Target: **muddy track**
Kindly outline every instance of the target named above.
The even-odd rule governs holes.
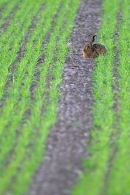
[[[92,84],[91,79],[93,70],[95,64],[93,59],[83,59],[81,52],[81,49],[84,44],[92,35],[98,31],[101,20],[101,0],[88,0],[90,1],[83,0],[79,9],[75,22],[75,26],[73,30],[71,38],[68,44],[70,52],[70,55],[66,58],[66,62],[64,66],[63,75],[63,81],[61,89],[60,87],[61,97],[59,102],[58,115],[58,121],[53,127],[47,140],[46,147],[46,155],[42,162],[37,171],[30,187],[30,195],[70,195],[70,188],[74,185],[79,172],[83,170],[82,163],[82,159],[89,157],[89,151],[86,149],[90,141],[90,132],[92,128],[93,119],[92,116],[92,107],[93,103],[92,90]]]

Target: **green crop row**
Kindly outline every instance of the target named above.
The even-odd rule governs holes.
[[[94,128],[91,132],[91,146],[90,148],[91,154],[88,158],[84,163],[86,170],[85,174],[81,172],[80,174],[80,178],[76,187],[72,191],[72,195],[93,195],[106,194],[106,190],[104,189],[106,177],[107,177],[109,165],[109,158],[112,153],[112,149],[110,146],[110,142],[113,131],[114,131],[113,126],[115,118],[113,107],[114,106],[113,83],[113,70],[114,54],[113,47],[114,49],[113,35],[116,29],[116,18],[117,12],[119,8],[119,4],[118,0],[114,0],[112,3],[108,0],[103,1],[103,20],[99,34],[101,38],[100,41],[104,43],[107,47],[108,52],[106,56],[102,56],[97,59],[97,62],[93,77],[93,84],[94,82],[93,90],[93,94],[95,101],[93,110],[94,124]]]
[[[34,30],[27,44],[25,49],[27,49],[27,50],[24,56],[18,64],[16,68],[14,76],[14,80],[11,85],[8,93],[10,98],[7,99],[3,108],[3,118],[1,115],[1,119],[3,122],[2,130],[4,131],[5,127],[9,125],[10,123],[10,130],[13,134],[15,137],[15,132],[18,128],[18,126],[23,117],[24,112],[28,109],[29,109],[29,103],[31,96],[30,91],[30,87],[33,81],[34,72],[35,66],[39,57],[42,52],[42,48],[41,47],[42,41],[50,29],[51,27],[51,22],[52,22],[55,11],[58,8],[54,7],[52,8],[54,9],[52,13],[48,18],[48,13],[50,10],[50,6],[52,2],[50,0],[46,6],[46,10],[42,12],[40,16],[42,18],[37,22],[37,26]],[[13,148],[13,140],[11,137],[10,147],[6,145],[7,150],[11,150],[11,145]],[[43,81],[43,83],[40,89],[40,93],[44,91],[44,87],[45,83]],[[1,142],[5,143],[3,137],[4,139],[4,132],[2,138]],[[46,77],[46,71],[45,74],[45,79],[43,76],[42,80],[45,81]],[[43,22],[45,22],[46,20],[46,26],[45,24],[43,29]],[[33,120],[35,121],[36,119],[34,116]],[[5,156],[1,156],[2,160]],[[57,2],[56,6],[60,5]],[[43,101],[42,98],[39,102]],[[47,72],[47,66],[45,66]],[[18,114],[19,110],[20,112],[18,117]],[[35,46],[34,43],[34,39],[35,41]],[[5,132],[5,136],[6,138],[6,134]],[[10,121],[12,121],[11,124]]]
[[[2,9],[5,5],[9,3],[9,0],[1,0],[0,3],[0,8]]]
[[[1,142],[4,149],[1,158],[1,170],[2,176],[0,180],[0,193],[4,194],[8,188],[10,193],[19,195],[23,193],[39,163],[43,158],[44,143],[49,132],[50,127],[56,120],[57,107],[59,95],[58,87],[61,82],[61,78],[65,55],[67,52],[67,42],[73,25],[72,24],[79,4],[79,0],[75,1],[75,4],[69,0],[62,2],[57,0],[55,4],[51,1],[46,2],[46,9],[41,14],[41,18],[38,22],[26,46],[26,53],[19,63],[18,62],[14,74],[14,78],[11,84],[8,92],[8,96],[4,102],[2,110],[3,116],[7,116],[2,118],[1,122],[4,121],[1,133],[2,135]],[[49,67],[52,67],[53,82],[51,82],[50,89],[46,89],[48,72]],[[50,37],[47,45],[42,49],[42,43],[47,33],[50,33]],[[30,89],[33,82],[36,82],[36,88],[32,97],[31,98]],[[36,66],[38,58],[44,54],[45,58],[43,63]],[[34,75],[37,71],[40,73],[39,78],[35,78]],[[54,15],[58,12],[56,20],[54,22]],[[46,92],[49,96],[49,102],[46,98]],[[9,183],[13,177],[14,184]],[[30,111],[30,115],[26,115],[26,111]],[[41,111],[44,105],[45,112]],[[8,133],[4,130],[8,127]],[[54,29],[50,28],[54,26]]]
[[[5,87],[8,77],[10,74],[10,67],[11,65],[15,60],[17,56],[17,53],[20,47],[20,44],[26,33],[28,29],[31,24],[33,18],[39,9],[43,2],[42,0],[41,1],[39,0],[39,5],[37,2],[33,1],[32,0],[30,4],[28,1],[23,2],[19,11],[14,14],[14,16],[12,19],[8,29],[7,30],[2,36],[0,40],[0,44],[2,52],[1,54],[0,69],[1,73],[0,82],[0,92],[1,90],[0,96],[0,100],[3,96],[5,91]]]
[[[37,22],[37,26],[35,29],[26,46],[27,51],[26,52],[24,56],[21,60],[17,65],[14,75],[14,79],[12,83],[10,84],[10,88],[8,94],[9,94],[7,99],[4,103],[4,105],[2,109],[1,121],[1,135],[2,133],[1,142],[2,144],[4,149],[0,158],[1,163],[5,157],[15,144],[15,135],[20,123],[21,120],[22,122],[23,115],[28,108],[29,106],[30,95],[30,91],[29,89],[33,80],[34,68],[40,54],[40,50],[39,43],[43,41],[42,40],[50,27],[51,26],[47,27],[49,22],[49,26],[52,19],[52,15],[51,14],[48,18],[48,13],[50,10],[51,1],[49,1],[46,5],[46,11],[41,12],[40,17],[42,18]],[[4,132],[4,130],[9,123],[10,125],[10,134],[6,136],[6,132]],[[42,25],[42,23],[46,21],[46,26],[44,25],[45,28],[43,32],[41,29]],[[37,35],[39,38],[35,44],[34,46],[34,41],[36,38]],[[5,143],[5,138],[7,141],[6,145]],[[55,10],[55,8],[52,13],[53,14]]]
[[[3,11],[1,6],[0,4],[1,11],[0,26],[1,27],[4,22],[4,20],[8,18],[10,15],[10,14],[14,8],[22,3],[22,1],[18,2],[18,0],[15,0],[10,3],[8,2]],[[3,34],[3,29],[2,32]]]
[[[118,59],[119,57],[118,73],[119,77],[118,81],[119,85],[119,89],[118,108],[118,120],[117,122],[119,127],[118,130],[117,134],[115,136],[115,142],[116,152],[114,157],[114,161],[112,167],[109,178],[109,183],[108,194],[121,195],[121,194],[128,195],[130,194],[130,186],[129,188],[130,179],[129,170],[130,172],[129,163],[130,155],[129,151],[130,147],[130,142],[129,138],[130,132],[130,76],[129,78],[130,72],[130,45],[130,36],[128,32],[129,32],[130,28],[130,13],[129,2],[125,0],[121,3],[120,12],[122,16],[122,23],[121,23],[119,28],[120,28],[118,45],[117,46],[119,50]]]
[[[1,108],[0,119],[0,134],[2,134],[2,133],[6,127],[12,119],[13,115],[12,112],[14,105],[13,99],[14,100],[16,101],[15,98],[16,97],[15,94],[17,95],[18,93],[14,88],[12,94],[11,91],[12,88],[6,90],[5,87],[3,89],[3,91],[1,91],[1,97],[3,93],[4,94],[7,94],[8,91],[8,96],[12,96],[6,100],[6,98],[4,99],[3,104],[4,104],[2,110]],[[17,47],[15,51],[14,46],[10,52],[9,50],[7,54],[6,53],[4,50],[1,56],[1,63],[5,65],[4,66],[1,66],[2,71],[1,74],[1,85],[6,86],[6,84],[8,77],[12,74],[9,72],[9,68],[12,64],[12,60],[10,64],[10,61],[12,57],[14,61],[17,54],[16,53],[18,50],[19,46],[19,42],[23,35],[23,33],[19,34],[16,34],[16,41]],[[29,15],[31,15],[31,16],[28,21],[26,25],[24,30],[26,30],[25,33],[27,30],[27,29],[31,24],[31,22],[34,16],[33,14],[36,14],[37,11],[42,4],[39,3],[39,7],[37,4],[35,11]],[[19,21],[19,32],[21,28],[21,23]],[[4,134],[3,137],[0,138],[3,139],[3,143],[4,141]],[[23,112],[23,109],[19,110],[22,112]],[[16,82],[14,82],[13,85],[15,85],[16,83]],[[24,15],[24,21],[26,17]],[[14,52],[14,56],[11,55],[13,55],[12,52]],[[25,64],[26,66],[26,62],[22,62]],[[21,75],[18,77],[21,78]],[[33,3],[31,7],[34,5]],[[21,12],[25,10],[23,8],[23,10]],[[13,77],[15,76],[13,75],[12,75]],[[15,123],[17,122],[15,121],[14,121]],[[23,25],[22,27],[24,28]],[[7,43],[6,46],[8,45]],[[11,53],[10,55],[8,54]],[[7,55],[6,57],[4,56]],[[23,21],[22,19],[21,21]],[[10,83],[9,85],[11,85]],[[20,112],[19,115],[20,116]],[[20,117],[18,118],[20,119]],[[9,46],[8,47],[9,49]],[[21,68],[21,65],[20,66]],[[3,67],[3,70],[2,68]]]

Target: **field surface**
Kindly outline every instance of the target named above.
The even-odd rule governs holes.
[[[130,57],[130,37],[129,33],[130,27],[130,9],[128,0],[123,1],[115,0],[111,2],[108,0],[54,0],[36,0],[38,1],[30,0],[1,0],[0,3],[0,147],[0,195],[94,195],[130,195],[129,182],[130,184],[129,167],[130,155],[129,151],[130,145],[129,135],[130,129],[130,81],[129,77],[130,73],[129,61]],[[106,56],[102,56],[97,59],[83,59],[82,54],[82,46],[96,33],[98,36],[98,41],[105,44],[108,52]]]

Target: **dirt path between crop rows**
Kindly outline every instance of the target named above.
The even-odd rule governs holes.
[[[92,90],[92,84],[91,80],[92,72],[94,68],[94,59],[83,59],[81,52],[81,49],[86,41],[95,33],[99,32],[98,31],[101,20],[101,6],[102,0],[84,0],[81,4],[75,22],[75,26],[72,33],[72,36],[68,44],[71,54],[67,57],[63,72],[63,83],[60,89],[62,95],[59,102],[58,121],[52,129],[47,141],[46,149],[47,153],[37,172],[36,173],[34,178],[30,187],[30,195],[70,195],[69,189],[74,185],[79,172],[82,168],[82,159],[88,157],[89,153],[87,149],[90,139],[90,131],[92,128],[92,107],[93,103]]]

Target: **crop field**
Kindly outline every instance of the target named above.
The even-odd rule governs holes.
[[[130,27],[129,23],[129,15],[130,7],[128,6],[129,2],[125,1],[120,2],[115,0],[111,3],[107,0],[103,2],[104,10],[103,20],[99,32],[102,41],[107,45],[108,51],[108,55],[102,58],[103,57],[98,58],[97,63],[95,70],[93,74],[93,95],[96,102],[93,108],[94,124],[94,128],[91,132],[92,138],[92,142],[90,147],[92,154],[84,163],[86,169],[86,173],[84,174],[81,173],[80,180],[78,184],[75,188],[72,194],[75,195],[85,195],[87,191],[87,195],[119,195],[123,194],[126,195],[130,194],[129,181],[130,183],[129,168],[129,163],[130,155],[129,151],[130,143],[129,137],[130,125],[130,80],[129,76],[130,72],[130,65],[129,67],[130,59],[130,36],[128,32]]]
[[[74,25],[75,19],[82,1],[78,0],[54,0],[36,0],[38,1],[30,0],[11,0],[1,0],[0,3],[0,195],[29,195],[30,184],[46,154],[46,142],[51,130],[52,126],[56,124],[58,111],[59,100],[62,95],[59,90],[62,85],[63,77],[63,70],[66,59],[70,52],[68,45]],[[94,59],[95,67],[92,73],[92,88],[94,101],[92,110],[93,114],[93,127],[89,133],[91,137],[90,143],[87,149],[91,154],[83,160],[84,172],[80,171],[75,183],[71,187],[70,194],[77,195],[130,195],[130,190],[129,185],[130,181],[129,166],[130,155],[129,151],[130,143],[129,139],[130,123],[130,56],[130,36],[129,32],[130,28],[130,8],[128,0],[121,1],[117,0],[110,1],[104,0],[102,4],[103,13],[100,28],[98,32],[99,41],[104,43],[108,50],[107,55]]]

